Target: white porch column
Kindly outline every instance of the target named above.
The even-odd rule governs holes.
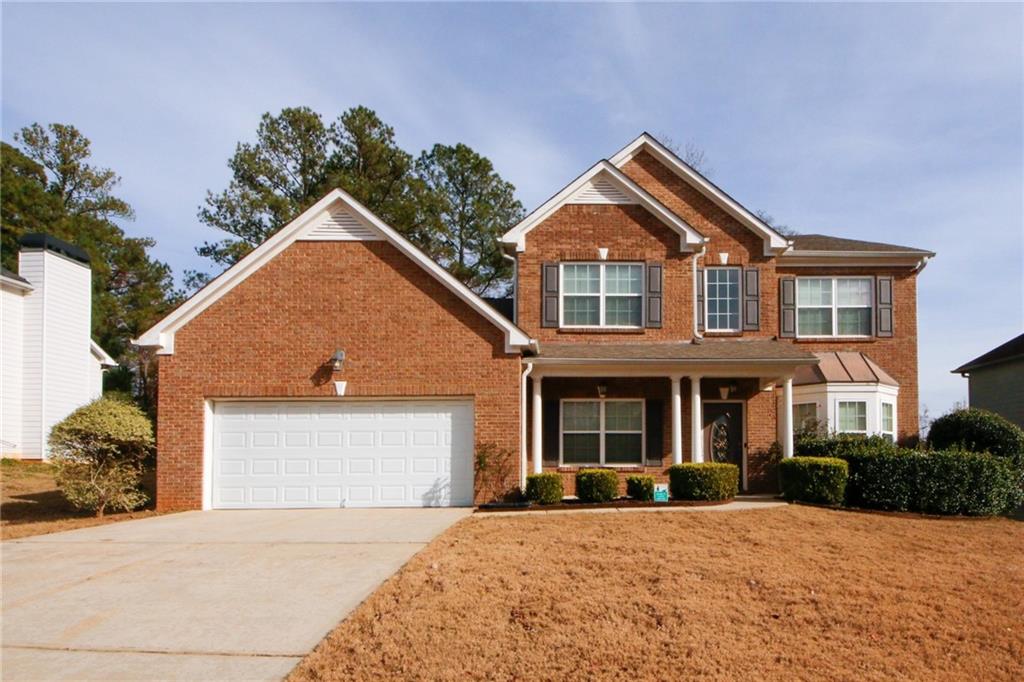
[[[782,419],[783,439],[782,446],[784,458],[792,458],[794,453],[793,422],[793,377],[788,377],[784,379],[783,390],[783,410]]]
[[[532,396],[532,441],[533,473],[537,474],[542,473],[543,454],[542,451],[543,433],[542,414],[543,408],[541,388],[542,377],[536,374],[532,378],[533,385]]]
[[[695,375],[689,377],[691,390],[690,396],[691,400],[691,447],[692,461],[696,463],[704,462],[703,443],[703,426],[701,394],[701,376]]]
[[[671,423],[672,433],[672,448],[673,464],[682,464],[682,417],[681,413],[682,407],[681,386],[682,376],[677,375],[670,377],[672,401]]]

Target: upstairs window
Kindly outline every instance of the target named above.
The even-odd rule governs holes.
[[[714,267],[705,269],[706,330],[711,331],[720,331],[733,332],[740,331],[740,277],[741,269],[734,267]]]
[[[797,335],[804,337],[853,337],[870,336],[872,332],[872,279],[863,277],[842,277],[838,278],[797,278]]]
[[[638,328],[642,326],[643,294],[643,266],[637,264],[592,263],[566,263],[561,265],[561,327],[591,327]]]

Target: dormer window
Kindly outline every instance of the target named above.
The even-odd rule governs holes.
[[[640,328],[643,323],[643,266],[639,264],[619,263],[562,263],[561,268],[561,297],[560,306],[561,316],[560,327],[572,327]]]

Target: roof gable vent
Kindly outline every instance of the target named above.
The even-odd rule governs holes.
[[[636,204],[636,200],[625,192],[607,177],[598,176],[593,178],[577,191],[569,201],[569,203],[582,204]]]
[[[345,209],[338,207],[321,215],[318,219],[314,220],[299,239],[303,241],[375,241],[383,239],[376,230]]]

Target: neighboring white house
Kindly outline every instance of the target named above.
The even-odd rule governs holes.
[[[18,274],[5,269],[0,274],[0,371],[0,452],[4,458],[43,459],[47,453],[46,441],[53,426],[74,410],[101,395],[103,370],[117,365],[113,359],[91,339],[91,273],[88,254],[80,248],[45,234],[29,234],[22,238]]]

